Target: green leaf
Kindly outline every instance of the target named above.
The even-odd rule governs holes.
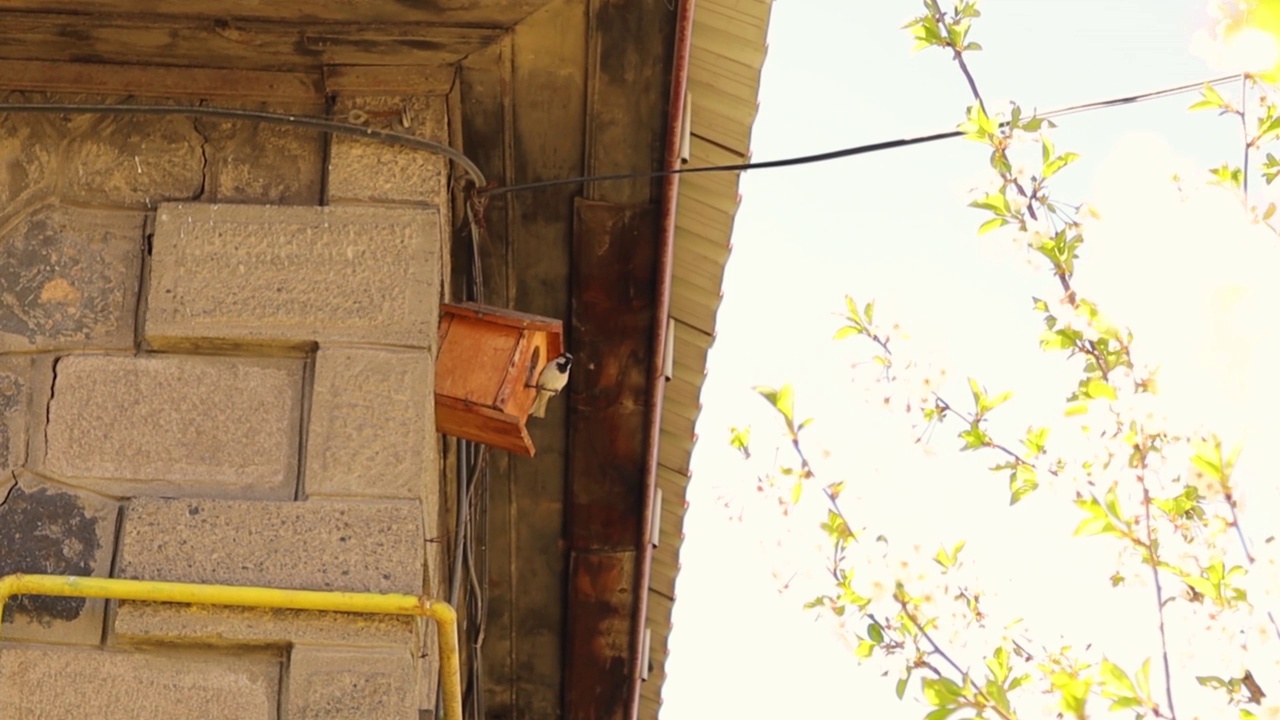
[[[951,715],[960,710],[960,707],[943,707],[934,710],[925,716],[925,720],[947,720]]]
[[[851,296],[846,295],[845,298],[847,314],[852,319],[862,321],[858,304]]]
[[[1096,399],[1117,400],[1117,395],[1115,389],[1110,386],[1107,382],[1099,378],[1094,378],[1089,380],[1085,388],[1085,392],[1086,396],[1092,399]]]
[[[1045,163],[1042,168],[1042,179],[1048,179],[1067,166],[1079,159],[1079,154],[1071,152],[1066,152]]]
[[[958,437],[963,440],[965,444],[961,449],[963,451],[975,450],[987,446],[990,442],[990,438],[978,424],[974,423],[969,428],[958,433]]]
[[[932,559],[945,570],[949,569],[955,565],[958,559],[958,555],[965,545],[965,541],[960,541],[949,551],[945,548],[940,548]]]
[[[1010,475],[1010,506],[1014,505],[1039,487],[1035,468],[1028,464],[1022,463],[1017,465]]]
[[[1002,646],[998,646],[991,657],[986,660],[986,665],[992,674],[992,678],[998,683],[1003,684],[1008,677],[1010,670],[1008,651]]]
[[[1104,697],[1112,700],[1111,711],[1120,710],[1140,706],[1142,702],[1138,695],[1138,691],[1129,676],[1117,665],[1104,659],[1099,666],[1099,673],[1102,684],[1102,693]]]
[[[1055,350],[1067,350],[1075,347],[1075,339],[1068,331],[1058,330],[1048,330],[1041,334],[1040,345],[1042,350],[1050,351]]]
[[[803,485],[801,481],[797,480],[794,484],[791,493],[790,502],[793,506],[798,503],[802,494]]]
[[[984,413],[995,409],[1012,398],[1013,394],[1011,391],[1006,391],[992,398],[989,398],[983,409]]]
[[[788,384],[776,389],[766,386],[757,386],[753,389],[775,408],[784,419],[788,429],[794,432],[794,389],[792,385]]]
[[[926,702],[936,707],[947,707],[953,705],[958,698],[962,696],[964,690],[954,681],[945,677],[939,678],[922,678],[922,691]]]
[[[1003,192],[996,192],[987,194],[983,197],[969,203],[968,207],[987,210],[1001,216],[1010,216],[1012,213],[1006,197]]]
[[[867,632],[871,641],[877,644],[882,644],[884,641],[884,635],[879,625],[875,623],[871,623],[868,625]]]
[[[1044,453],[1049,432],[1049,428],[1044,427],[1038,428],[1028,428],[1027,435],[1021,442],[1028,451],[1037,456]]]
[[[1151,658],[1146,658],[1136,674],[1136,684],[1139,694],[1143,697],[1150,697],[1150,672]]]
[[[986,221],[979,226],[977,233],[979,236],[991,231],[998,229],[1010,223],[1010,221],[1002,217],[995,217]]]
[[[876,647],[876,643],[872,642],[869,640],[861,640],[859,643],[855,652],[856,656],[860,659],[866,659],[871,657]]]
[[[1228,106],[1227,102],[1217,91],[1212,85],[1206,84],[1202,90],[1202,99],[1191,105],[1188,109],[1192,111],[1204,109],[1222,109]]]
[[[981,407],[985,398],[985,391],[974,377],[968,378],[968,382],[974,402],[975,409]]]
[[[730,430],[730,445],[741,454],[746,459],[750,459],[750,444],[751,426],[743,428],[733,427]]]
[[[899,700],[903,700],[910,677],[910,672],[908,669],[908,674],[898,680],[895,689],[896,694]]]
[[[838,329],[833,338],[835,340],[842,340],[854,336],[863,335],[864,333],[863,329],[853,326],[844,326]]]

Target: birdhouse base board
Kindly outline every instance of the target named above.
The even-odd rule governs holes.
[[[436,398],[436,420],[438,433],[480,443],[516,454],[532,457],[536,451],[522,418],[454,398],[438,396]]]

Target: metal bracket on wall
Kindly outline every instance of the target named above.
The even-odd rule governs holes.
[[[217,585],[57,575],[12,574],[0,578],[0,627],[4,607],[10,597],[16,595],[34,595],[210,605],[415,616],[431,618],[436,624],[438,631],[445,720],[462,720],[462,700],[456,611],[447,603],[415,595],[316,591],[244,586]]]

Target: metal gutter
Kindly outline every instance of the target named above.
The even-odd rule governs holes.
[[[659,462],[660,432],[666,383],[665,368],[666,344],[674,339],[667,336],[670,315],[676,216],[680,176],[675,174],[663,177],[661,231],[658,251],[657,282],[646,410],[649,423],[638,550],[635,590],[636,599],[632,630],[630,672],[628,692],[628,718],[635,720],[639,717],[642,678],[645,674],[642,664],[646,662],[644,643],[647,620],[648,590],[654,549],[650,540],[655,508],[654,504]],[[675,38],[664,163],[665,171],[681,167],[693,22],[696,0],[678,0]]]

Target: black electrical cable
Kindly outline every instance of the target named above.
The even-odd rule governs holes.
[[[260,121],[358,137],[440,154],[458,163],[474,182],[479,194],[494,195],[565,185],[654,178],[666,176],[718,172],[734,172],[805,165],[961,137],[964,133],[955,130],[879,142],[815,154],[767,161],[662,170],[645,173],[630,173],[562,178],[489,188],[480,169],[461,152],[445,144],[409,135],[320,118],[246,110],[200,106],[125,105],[34,103],[0,103],[0,112],[35,112],[101,114],[142,114],[199,116]],[[1206,85],[1215,85],[1240,79],[1243,75],[1233,74],[1144,93],[1060,108],[1038,115],[1047,119],[1163,98],[1198,89]]]
[[[666,176],[718,172],[731,172],[797,166],[827,161],[961,137],[965,133],[954,130],[920,136],[884,141],[815,154],[766,161],[661,170],[648,173],[637,173],[589,176],[538,181],[481,190],[483,194],[494,195],[563,185],[637,179],[648,179]],[[1201,88],[1205,85],[1214,85],[1241,79],[1240,73],[1139,94],[1066,107],[1037,115],[1047,119],[1093,110],[1114,107],[1172,96]]]
[[[0,112],[34,112],[74,114],[157,115],[195,116],[257,121],[299,127],[374,140],[442,155],[459,164],[478,187],[483,187],[486,181],[482,172],[466,155],[446,144],[414,136],[320,118],[259,111],[202,106],[145,105],[121,104],[0,103]],[[360,117],[360,111],[353,111],[348,117]]]

